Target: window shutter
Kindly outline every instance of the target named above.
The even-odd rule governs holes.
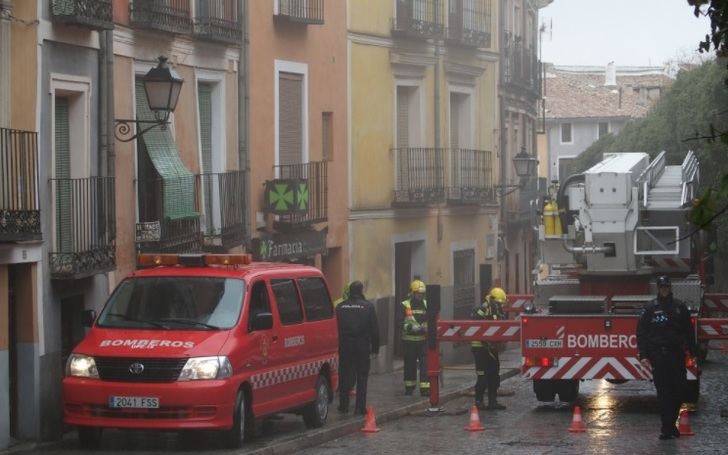
[[[279,77],[279,165],[286,165],[299,164],[303,162],[302,146],[303,140],[303,78],[301,74],[286,73],[280,72]]]
[[[409,146],[409,89],[406,87],[397,87],[397,148],[404,148]]]
[[[68,98],[56,97],[55,102],[54,124],[55,138],[55,148],[54,152],[55,166],[55,179],[63,179],[56,181],[56,246],[58,253],[72,252],[72,229],[70,169],[70,140],[69,107]]]
[[[202,161],[201,166],[203,173],[212,173],[212,117],[211,86],[208,84],[199,84],[198,89],[199,116],[200,122],[200,136]]]

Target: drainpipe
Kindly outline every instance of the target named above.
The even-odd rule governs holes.
[[[248,117],[249,109],[249,70],[248,57],[249,51],[248,28],[248,0],[244,0],[240,3],[242,7],[239,16],[242,32],[240,47],[240,61],[238,69],[238,101],[239,169],[244,171],[244,194],[243,198],[244,208],[244,233],[246,249],[250,251],[251,207],[251,190],[252,186],[250,180],[249,127]]]
[[[115,176],[114,127],[113,71],[113,31],[108,30],[100,32],[99,71],[99,152],[98,175],[111,177]]]
[[[441,166],[442,172],[438,172],[436,182],[439,188],[444,188],[444,178],[445,168],[441,144],[441,137],[440,126],[441,122],[440,113],[441,97],[440,82],[441,84],[440,75],[441,66],[440,63],[440,40],[436,37],[434,41],[435,64],[434,69],[434,141],[436,161]],[[443,232],[440,204],[437,205],[437,239],[438,243],[442,240]],[[439,15],[440,11],[439,6],[435,8],[434,16],[435,24],[439,24]]]

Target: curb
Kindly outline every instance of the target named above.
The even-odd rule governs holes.
[[[314,447],[324,443],[359,431],[362,425],[361,419],[344,422],[318,430],[309,431],[293,440],[279,442],[263,448],[240,452],[248,455],[283,455]],[[427,404],[428,400],[423,400],[376,415],[378,424],[391,422],[406,416],[413,411],[421,411],[423,406]],[[450,401],[458,397],[465,391],[472,388],[472,384],[445,393],[440,396],[440,404]],[[499,375],[501,381],[516,376],[519,371],[518,367],[504,371]]]

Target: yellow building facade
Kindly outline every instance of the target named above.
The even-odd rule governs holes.
[[[441,302],[443,318],[467,317],[482,293],[495,279],[497,254],[495,231],[499,217],[494,185],[497,157],[498,102],[497,97],[498,67],[496,35],[497,2],[488,0],[394,0],[348,1],[349,90],[349,149],[350,153],[349,198],[350,278],[365,282],[367,298],[375,302],[380,320],[384,356],[380,354],[379,369],[388,369],[399,355],[400,301],[406,298],[410,281],[418,277],[436,290]],[[446,348],[445,354],[459,355]]]

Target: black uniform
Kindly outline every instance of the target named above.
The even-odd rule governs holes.
[[[471,348],[475,363],[477,378],[475,388],[475,398],[476,404],[479,408],[484,409],[483,399],[486,387],[488,391],[488,407],[491,409],[500,409],[501,407],[497,402],[497,393],[500,383],[499,371],[500,367],[497,343],[478,341],[471,341]],[[478,320],[492,320],[505,319],[501,304],[487,297],[483,304],[474,309],[471,315],[471,319]]]
[[[661,422],[661,434],[667,436],[676,435],[675,423],[678,417],[680,408],[685,396],[687,385],[685,361],[685,350],[694,356],[696,351],[695,333],[690,320],[689,309],[670,294],[665,297],[659,296],[646,305],[639,320],[637,330],[637,341],[640,359],[647,358],[651,362],[653,378],[660,406]]]
[[[362,297],[352,295],[349,299],[340,304],[336,308],[339,338],[340,383],[339,388],[340,399],[339,410],[345,413],[348,409],[349,403],[349,391],[356,383],[356,395],[355,412],[363,414],[366,410],[367,379],[370,367],[370,353],[378,354],[379,346],[379,335],[377,318],[373,304]]]

